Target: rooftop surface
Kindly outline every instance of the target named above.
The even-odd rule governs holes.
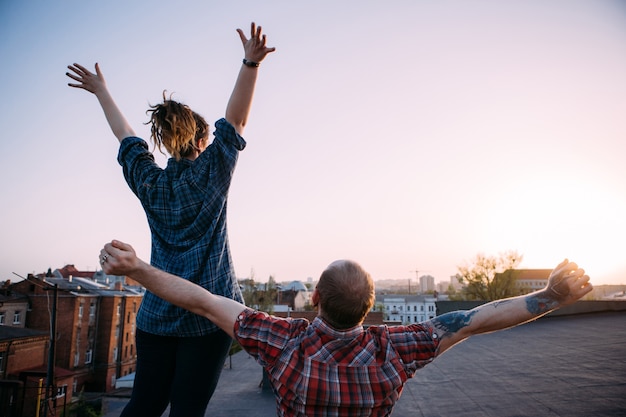
[[[504,331],[473,337],[454,347],[420,371],[407,382],[392,415],[394,417],[414,416],[423,417],[514,417],[581,417],[626,416],[626,311],[549,317]],[[275,400],[271,391],[261,389],[262,368],[243,351],[232,356],[232,368],[228,358],[217,388],[205,415],[215,417],[263,417],[276,416]],[[106,399],[104,417],[117,417],[128,399],[120,397]]]

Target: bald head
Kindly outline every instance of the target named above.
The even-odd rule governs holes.
[[[317,285],[318,299],[320,307],[320,315],[333,327],[339,329],[345,329],[361,324],[374,302],[374,285],[371,277],[358,263],[348,260],[338,260],[330,264],[323,272]]]

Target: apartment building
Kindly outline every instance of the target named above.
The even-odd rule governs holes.
[[[138,287],[124,285],[123,277],[108,277],[101,271],[78,271],[71,264],[63,268],[37,275],[30,274],[26,280],[10,285],[11,292],[28,297],[28,313],[25,318],[25,328],[49,332],[52,321],[52,315],[56,316],[55,349],[55,366],[64,373],[69,372],[72,376],[71,392],[107,392],[114,389],[116,379],[135,371],[136,359],[135,334],[135,319],[144,291]]]

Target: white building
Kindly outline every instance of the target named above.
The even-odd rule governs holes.
[[[384,294],[376,296],[376,305],[382,305],[383,309],[383,320],[388,321],[399,322],[403,324],[408,324],[419,323],[430,319],[436,317],[436,311],[435,298],[431,295],[401,295]]]
[[[290,303],[294,311],[301,311],[308,305],[312,304],[312,291],[309,290],[305,284],[300,281],[292,281],[292,282],[281,287],[281,291],[279,293],[279,303]]]

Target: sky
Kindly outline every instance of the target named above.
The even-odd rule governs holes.
[[[257,22],[277,50],[262,62],[251,114],[244,136],[248,144],[240,156],[229,197],[228,228],[236,276],[265,282],[271,274],[278,282],[315,278],[335,259],[355,259],[377,279],[409,279],[428,274],[443,282],[481,254],[495,256],[513,250],[524,256],[519,268],[552,268],[568,257],[586,270],[595,284],[626,284],[626,2],[605,0],[419,1],[189,1],[167,2],[3,0],[0,5],[0,90],[2,95],[0,155],[0,281],[73,264],[80,270],[97,270],[99,249],[113,238],[132,244],[141,258],[150,259],[150,235],[143,209],[125,182],[116,159],[118,145],[93,94],[68,87],[67,65],[77,62],[91,69],[98,61],[113,97],[139,136],[149,139],[146,110],[166,90],[213,123],[222,117],[244,54],[236,29],[249,33],[250,22]],[[158,162],[163,167],[167,159],[156,151]]]

